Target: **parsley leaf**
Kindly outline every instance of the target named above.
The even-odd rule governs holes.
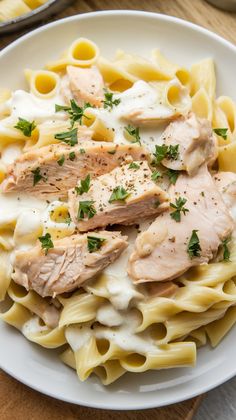
[[[87,243],[88,249],[90,253],[94,252],[100,249],[102,245],[106,240],[107,239],[97,237],[89,236],[87,236]]]
[[[228,246],[229,241],[230,243],[231,238],[229,237],[222,241],[223,253],[223,261],[228,261],[226,262],[230,261],[230,252]]]
[[[34,175],[33,180],[33,186],[34,186],[41,180],[43,180],[45,183],[47,180],[47,178],[40,173],[40,167],[35,168],[37,169],[31,171],[32,174]]]
[[[169,146],[167,151],[166,158],[170,160],[177,160],[179,156],[179,144],[175,145],[176,146],[171,145]]]
[[[65,161],[65,157],[63,154],[57,161],[57,162],[59,166],[63,166],[63,165]]]
[[[128,126],[124,127],[125,132],[127,132],[131,139],[131,142],[134,143],[139,143],[141,146],[141,140],[139,131],[139,127],[135,127],[129,124]]]
[[[46,233],[45,235],[38,238],[41,243],[42,250],[43,249],[45,249],[45,255],[47,255],[49,249],[54,248],[54,245],[52,241],[50,233]]]
[[[217,134],[217,135],[222,137],[225,140],[227,140],[227,134],[228,128],[216,128],[212,130]]]
[[[193,230],[192,233],[191,237],[189,241],[187,251],[190,257],[191,258],[196,257],[200,257],[200,253],[201,249],[198,236],[197,234],[198,230]]]
[[[178,144],[174,146],[172,145],[168,146],[164,144],[160,145],[155,145],[155,152],[153,153],[155,158],[154,163],[154,164],[158,164],[165,158],[169,159],[170,160],[177,160],[179,156],[179,144]]]
[[[176,210],[171,213],[170,214],[171,218],[175,220],[176,222],[180,222],[181,218],[181,211],[182,211],[184,215],[189,211],[188,209],[184,207],[184,204],[188,201],[184,198],[180,197],[175,200],[175,205],[174,203],[170,203],[170,206]]]
[[[29,137],[31,137],[32,133],[32,132],[36,127],[36,125],[34,121],[30,122],[24,119],[19,117],[18,119],[18,123],[13,127],[23,132],[24,136]]]
[[[70,152],[69,154],[69,158],[71,161],[75,160],[76,157],[75,152]]]
[[[77,134],[78,129],[76,128],[75,128],[70,131],[56,134],[55,134],[54,138],[64,142],[67,144],[71,146],[74,146],[78,143]]]
[[[153,172],[151,176],[151,178],[154,182],[155,181],[161,177],[162,177],[162,174],[157,170]]]
[[[85,103],[82,108],[76,103],[74,99],[70,100],[70,107],[67,106],[55,105],[55,111],[58,112],[62,111],[62,110],[68,113],[71,121],[71,125],[72,129],[74,125],[77,120],[81,126],[82,122],[82,117],[89,119],[89,117],[84,114],[86,108],[93,107],[90,103]]]
[[[155,163],[157,164],[161,162],[166,156],[168,150],[168,146],[167,146],[163,144],[163,145],[159,146],[161,145],[155,145],[155,153],[154,151]]]
[[[94,201],[81,201],[80,200],[79,207],[77,218],[78,220],[82,220],[87,214],[88,219],[92,218],[96,214],[96,210],[93,205]]]
[[[104,108],[109,109],[107,108],[113,109],[113,106],[116,106],[120,104],[121,100],[119,99],[113,99],[113,95],[115,95],[111,92],[106,91],[104,95],[105,98],[103,102],[104,104]]]
[[[108,153],[112,155],[114,155],[116,153],[116,149],[114,149],[107,152]]]
[[[80,154],[85,154],[86,152],[84,148],[80,148],[79,150]]]
[[[90,176],[89,173],[85,179],[80,181],[80,186],[76,186],[75,189],[75,190],[78,195],[82,195],[84,192],[88,192],[90,187]]]
[[[166,174],[168,177],[171,184],[175,185],[177,180],[180,173],[177,171],[170,169],[169,168],[166,172]]]
[[[140,165],[134,162],[132,162],[131,164],[130,162],[129,169],[139,169],[140,167]]]
[[[114,188],[109,200],[109,203],[111,203],[115,201],[125,201],[125,200],[130,194],[121,186],[119,186]]]

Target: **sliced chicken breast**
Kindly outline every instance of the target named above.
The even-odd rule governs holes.
[[[217,187],[221,194],[225,203],[229,209],[231,214],[235,221],[236,221],[236,173],[230,172],[217,172],[213,177]]]
[[[97,67],[94,66],[90,68],[84,68],[72,66],[68,65],[67,68],[67,74],[64,78],[62,85],[61,91],[62,95],[68,103],[73,97],[80,106],[87,102],[95,106],[101,106],[104,98],[104,91],[105,85],[102,76]]]
[[[116,168],[112,171],[93,180],[88,188],[88,192],[82,193],[80,186],[79,189],[79,195],[75,188],[69,192],[69,208],[72,219],[80,231],[86,231],[109,225],[118,224],[130,225],[136,223],[141,219],[160,213],[169,208],[168,198],[168,194],[159,187],[156,184],[151,178],[152,173],[146,161],[137,161],[131,164],[127,164]],[[93,214],[85,215],[80,213],[84,202],[92,202],[93,210]],[[122,197],[122,191],[124,199],[118,199]]]
[[[234,223],[222,198],[216,187],[214,182],[205,165],[204,164],[193,178],[186,175],[180,175],[175,185],[171,186],[169,193],[171,203],[176,205],[176,199],[181,198],[185,199],[184,208],[188,210],[184,213],[180,211],[180,221],[176,221],[177,215],[170,214],[177,210],[174,208],[168,212],[161,214],[151,225],[147,230],[143,232],[137,237],[134,250],[130,257],[128,268],[128,273],[133,279],[135,283],[155,281],[165,281],[173,279],[179,276],[191,267],[201,264],[209,262],[217,252],[218,248],[222,241],[230,235],[234,227]]]
[[[148,294],[148,297],[165,297],[170,298],[174,296],[178,290],[180,288],[172,281],[169,281],[165,282],[154,282],[145,284],[145,290]]]
[[[51,145],[30,151],[23,154],[8,168],[8,173],[6,178],[1,185],[1,190],[5,193],[13,191],[23,191],[41,197],[45,197],[49,196],[58,197],[66,196],[69,189],[75,187],[79,179],[84,179],[89,172],[94,178],[112,170],[116,167],[125,162],[129,162],[148,159],[149,155],[145,148],[136,144],[113,145],[106,142],[100,142],[86,141],[71,147],[63,143]]]
[[[179,117],[175,122],[170,123],[162,135],[162,143],[169,147],[177,147],[177,154],[172,158],[166,158],[161,161],[163,165],[170,169],[177,170],[185,170],[192,176],[204,162],[210,165],[217,159],[217,147],[216,138],[212,131],[210,122],[206,119],[197,118],[194,113],[189,113],[187,117]]]
[[[48,296],[55,296],[62,293],[71,291],[79,287],[82,283],[91,278],[102,270],[119,257],[122,252],[128,245],[126,236],[122,236],[119,232],[100,231],[91,233],[91,236],[86,234],[80,235],[75,235],[54,241],[54,248],[48,250],[47,255],[39,243],[35,247],[26,251],[16,251],[15,255],[13,279],[17,283],[23,286],[28,290],[32,289],[43,297]],[[101,246],[97,249],[92,246],[98,240]]]

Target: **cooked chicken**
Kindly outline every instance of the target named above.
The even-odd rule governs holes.
[[[21,155],[8,169],[8,175],[1,185],[2,192],[23,191],[41,197],[46,197],[49,195],[57,197],[66,195],[69,189],[75,187],[79,179],[84,179],[89,172],[94,178],[110,171],[122,163],[148,159],[148,153],[145,148],[136,144],[112,145],[106,142],[100,142],[86,141],[71,147],[63,143],[51,145],[30,151]]]
[[[168,297],[170,298],[174,296],[179,288],[175,283],[171,281],[166,281],[168,282],[154,282],[145,284],[145,289],[148,293],[148,297]]]
[[[48,250],[46,255],[40,244],[29,250],[25,251],[16,251],[14,265],[14,273],[12,277],[15,282],[23,286],[28,290],[33,289],[42,297],[49,296],[55,296],[62,293],[74,290],[84,282],[98,273],[119,257],[122,252],[128,245],[126,236],[122,236],[119,232],[100,231],[91,233],[91,236],[86,234],[80,235],[75,235],[54,241],[54,248]]]
[[[216,253],[221,242],[229,236],[233,229],[233,221],[212,178],[204,164],[193,178],[186,175],[180,175],[175,186],[173,184],[169,190],[171,211],[161,214],[149,228],[138,236],[136,240],[134,252],[131,254],[128,266],[128,272],[133,279],[135,283],[139,283],[151,281],[164,281],[173,279],[182,274],[191,267],[210,261]],[[186,199],[182,207],[175,201],[179,198]],[[178,214],[177,209],[172,207],[172,203],[180,209]]]
[[[222,196],[225,203],[229,209],[233,218],[236,222],[236,173],[230,172],[219,172],[213,176],[214,182],[215,180],[216,185]]]
[[[114,224],[121,224],[126,225],[133,224],[146,217],[160,213],[169,207],[167,193],[160,188],[156,184],[151,178],[152,173],[146,161],[133,162],[134,168],[128,164],[117,168],[109,173],[101,176],[91,182],[88,192],[79,191],[79,196],[75,189],[71,190],[69,194],[69,202],[70,214],[74,222],[78,227],[79,231],[86,231]],[[84,202],[89,202],[93,203],[94,214],[90,217],[79,214]]]
[[[173,147],[177,146],[177,155],[163,159],[162,164],[168,168],[175,170],[186,170],[191,175],[193,175],[203,163],[212,164],[217,157],[217,148],[216,139],[212,131],[210,122],[206,119],[197,118],[194,113],[189,113],[187,117],[181,117],[170,124],[168,126],[162,135],[162,143],[169,147]]]
[[[70,99],[74,98],[79,105],[83,105],[84,103],[88,102],[92,105],[101,106],[102,102],[104,98],[104,82],[102,76],[97,67],[85,68],[77,67],[68,65],[67,68],[67,74],[63,80],[61,92],[64,98],[68,103]]]

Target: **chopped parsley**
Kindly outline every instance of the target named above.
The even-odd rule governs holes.
[[[121,186],[119,186],[114,188],[109,200],[109,203],[111,203],[115,201],[125,201],[125,200],[130,194]]]
[[[197,234],[198,230],[193,230],[192,233],[191,237],[189,241],[187,251],[191,259],[194,257],[200,257],[200,253],[201,249],[199,239]]]
[[[69,154],[69,158],[71,161],[75,160],[76,157],[75,152],[70,152]]]
[[[78,143],[77,134],[78,129],[76,128],[75,128],[70,131],[60,133],[56,134],[55,134],[54,138],[58,140],[62,141],[67,144],[71,146],[74,146]]]
[[[228,246],[229,241],[230,243],[231,238],[229,237],[222,241],[223,253],[223,261],[228,261],[226,262],[230,261],[230,252]]]
[[[79,122],[80,126],[82,123],[82,117],[89,119],[89,117],[84,114],[85,110],[85,109],[93,107],[90,103],[85,103],[82,108],[76,103],[74,99],[70,100],[70,106],[67,106],[55,105],[55,111],[57,112],[64,111],[68,113],[71,121],[71,125],[72,129],[75,123],[75,122]]]
[[[151,176],[151,178],[154,182],[155,181],[161,177],[162,177],[162,174],[157,170],[153,172]]]
[[[168,177],[171,184],[175,185],[177,180],[180,173],[177,171],[170,169],[169,168],[166,172],[166,174]]]
[[[80,148],[79,150],[80,154],[85,154],[86,152],[84,148]]]
[[[35,186],[40,180],[44,180],[42,181],[46,182],[47,178],[40,173],[40,167],[35,168],[37,169],[31,171],[31,172],[33,175],[33,186]]]
[[[140,165],[134,162],[132,162],[131,164],[130,162],[129,169],[139,169],[140,167]]]
[[[172,160],[177,160],[179,157],[179,144],[178,144],[174,146],[172,145],[171,144],[168,148],[167,154],[166,155],[167,159]]]
[[[135,127],[129,124],[128,126],[124,127],[125,133],[126,131],[131,138],[131,142],[134,143],[139,143],[141,146],[141,140],[139,131],[139,127]]]
[[[108,151],[109,154],[114,155],[116,153],[116,149],[115,149]]]
[[[90,253],[94,252],[100,249],[102,245],[106,240],[106,239],[98,237],[88,236],[87,237],[87,243],[88,249]]]
[[[221,137],[225,140],[227,140],[227,134],[228,128],[216,128],[212,130],[217,134],[217,135]]]
[[[57,162],[59,166],[63,166],[63,165],[65,161],[65,157],[63,154],[57,161]]]
[[[82,195],[84,193],[89,191],[90,185],[90,174],[88,174],[85,179],[80,181],[80,186],[76,186],[75,189],[75,190],[78,195]]]
[[[170,203],[170,206],[175,209],[172,213],[170,213],[171,218],[175,220],[176,222],[180,222],[181,220],[181,211],[185,215],[189,210],[186,208],[184,206],[187,201],[185,198],[180,197],[175,200],[175,205],[174,203]]]
[[[32,133],[32,132],[36,127],[36,125],[34,121],[30,122],[24,119],[19,117],[18,119],[18,123],[13,127],[23,132],[24,136],[29,137],[31,137]]]
[[[96,210],[93,205],[94,201],[80,201],[79,205],[78,216],[77,214],[77,219],[80,220],[84,219],[86,215],[88,218],[88,219],[92,218],[96,214]]]
[[[106,109],[110,108],[110,110],[113,109],[113,106],[116,106],[120,104],[121,100],[119,99],[113,99],[113,95],[115,95],[111,92],[106,91],[104,95],[105,98],[103,102],[104,104],[104,108]]]
[[[161,162],[166,156],[168,150],[168,146],[167,146],[163,144],[164,145],[158,146],[160,145],[155,145],[155,153],[154,151],[155,163],[157,164]]]
[[[45,235],[38,238],[41,243],[42,250],[43,249],[45,249],[45,255],[47,255],[49,249],[54,248],[54,245],[52,241],[50,233],[46,233]]]
[[[160,145],[155,145],[155,150],[154,155],[155,159],[154,162],[155,164],[159,164],[164,158],[171,160],[177,160],[179,156],[179,144],[178,144],[174,146],[172,145],[168,146],[164,144]]]

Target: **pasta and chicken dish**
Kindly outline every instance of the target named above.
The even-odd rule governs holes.
[[[95,43],[80,37],[57,59],[47,63],[44,70],[25,69],[25,75],[29,90],[10,91],[2,87],[0,91],[0,280],[1,319],[19,330],[28,340],[50,349],[61,348],[61,361],[76,370],[81,381],[95,373],[106,386],[126,373],[194,365],[196,360],[196,349],[210,342],[214,348],[236,322],[236,238],[235,231],[236,209],[236,105],[228,96],[216,96],[216,80],[213,59],[206,58],[187,69],[168,60],[157,48],[146,58],[118,50],[113,60],[104,59]]]

